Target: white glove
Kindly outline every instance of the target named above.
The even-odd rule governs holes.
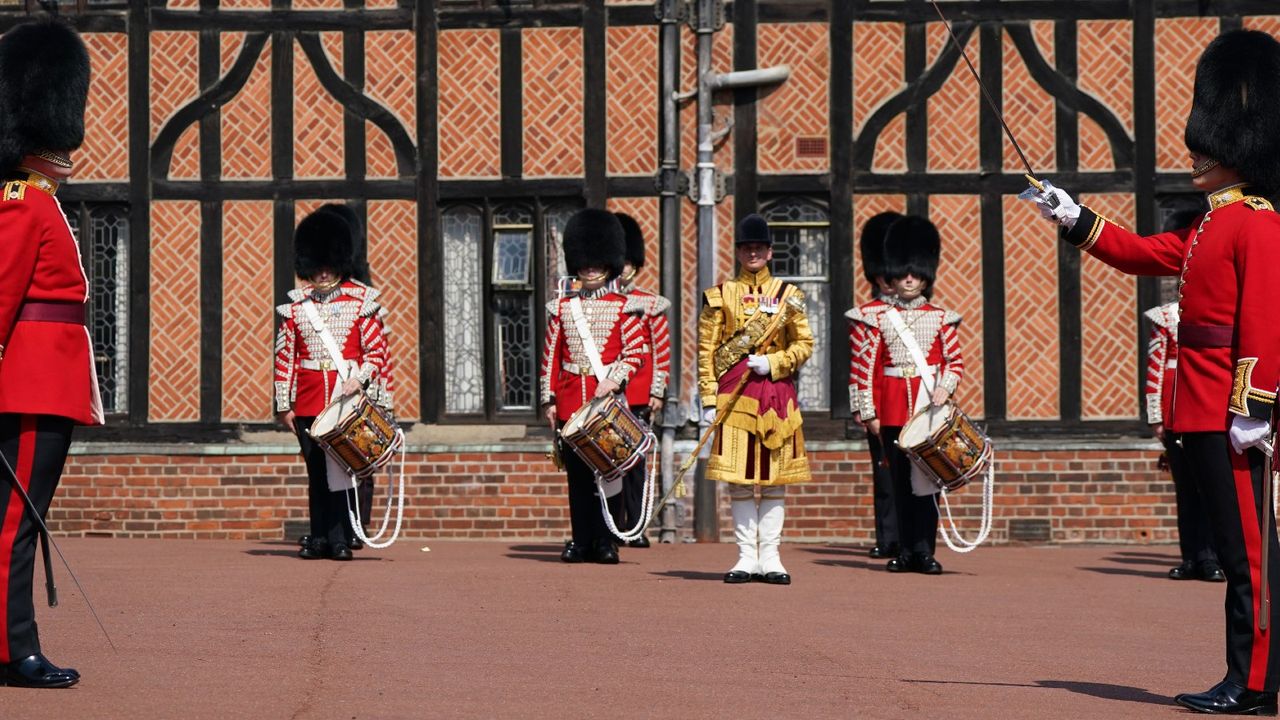
[[[750,369],[757,374],[762,375],[770,375],[770,363],[767,355],[748,355],[747,364]]]
[[[1261,448],[1267,444],[1267,437],[1270,431],[1270,422],[1246,416],[1235,415],[1232,420],[1228,433],[1229,439],[1233,448],[1237,454],[1241,454],[1250,447],[1257,447]]]
[[[1081,213],[1081,208],[1065,191],[1052,185],[1050,181],[1042,180],[1043,191],[1037,189],[1033,186],[1028,188],[1018,195],[1018,199],[1029,200],[1035,203],[1042,216],[1047,219],[1052,219],[1069,229],[1073,228]]]
[[[717,414],[717,409],[714,407],[709,407],[703,409],[703,419],[706,424],[712,424]]]

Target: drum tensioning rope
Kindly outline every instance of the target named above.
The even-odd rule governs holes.
[[[968,553],[975,549],[987,539],[992,525],[993,514],[995,459],[994,452],[989,450],[992,455],[983,478],[982,512],[978,535],[971,541],[963,537],[957,529],[947,496],[949,492],[941,487],[939,493],[942,497],[941,508],[945,511],[946,525],[940,525],[941,534],[947,547],[956,553]],[[938,500],[935,495],[935,507]]]
[[[605,482],[621,475],[634,466],[637,460],[628,463],[606,476],[595,473],[595,480],[603,514],[607,527],[613,535],[624,542],[629,542],[643,536],[652,520],[654,507],[654,499],[657,493],[656,488],[656,436],[649,431],[637,456],[648,451],[647,466],[648,471],[642,494],[642,504],[640,516],[632,529],[627,531],[619,531],[609,510],[604,488]]]

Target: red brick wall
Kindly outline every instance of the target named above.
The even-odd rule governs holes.
[[[280,539],[285,522],[306,520],[306,480],[299,457],[286,446],[248,448],[241,454],[180,454],[179,448],[157,447],[154,454],[98,454],[103,449],[87,447],[71,458],[49,518],[56,532],[75,535],[100,534],[122,537],[175,537],[213,539]],[[1176,537],[1172,486],[1165,474],[1156,471],[1154,443],[1121,441],[1075,449],[1015,450],[999,453],[992,542],[1006,542],[1010,519],[1048,521],[1050,542],[1169,542]],[[551,467],[540,444],[505,445],[505,452],[415,451],[406,456],[405,536],[418,539],[558,540],[569,535],[564,476]],[[787,541],[871,543],[873,528],[868,459],[861,443],[813,443],[814,482],[788,488]],[[976,530],[980,486],[972,485],[955,494],[954,509],[962,530],[971,537]],[[721,540],[730,541],[726,493],[721,491]],[[381,473],[374,517],[381,517],[389,473]],[[692,497],[685,499],[684,535],[692,534]],[[211,452],[227,452],[229,447],[216,446]],[[690,449],[683,442],[678,457]]]

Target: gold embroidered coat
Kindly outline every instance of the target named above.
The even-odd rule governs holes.
[[[795,400],[794,375],[813,352],[813,338],[807,320],[803,293],[795,286],[772,277],[767,269],[754,273],[743,271],[736,278],[706,291],[699,321],[699,389],[703,407],[725,408],[737,383],[721,385],[722,377],[735,371],[716,361],[716,350],[749,324],[758,313],[767,314],[772,319],[783,313],[779,328],[750,354],[768,355],[771,373],[762,378],[750,372],[747,388],[733,405],[714,439],[706,475],[713,480],[743,484],[780,485],[810,480],[810,470],[804,449],[801,414]]]

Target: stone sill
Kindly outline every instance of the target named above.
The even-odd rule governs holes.
[[[220,443],[140,443],[118,442],[73,442],[70,451],[71,455],[220,456],[273,455],[296,455],[299,451],[297,444],[284,432],[285,438],[267,437]],[[998,457],[1002,451],[1051,452],[1101,451],[1108,452],[1160,451],[1164,449],[1155,439],[1134,437],[1060,438],[1006,438],[994,437],[993,441]],[[405,449],[411,454],[468,454],[545,453],[548,449],[548,439],[529,438],[525,439],[504,439],[486,442],[408,442]],[[806,441],[806,448],[810,453],[831,452],[866,452],[868,446],[864,440]],[[681,459],[693,450],[695,441],[685,439],[674,442],[674,453]]]

